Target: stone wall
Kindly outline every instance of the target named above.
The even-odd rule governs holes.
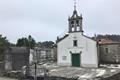
[[[120,80],[120,73],[118,73],[116,74],[106,78],[100,79],[103,80]]]
[[[37,47],[32,50],[30,50],[31,58],[31,59],[30,63],[35,62],[33,61],[37,60],[37,62],[48,61],[56,61],[57,53],[57,49],[55,48],[39,48]]]
[[[78,80],[78,78],[69,78],[59,77],[51,76],[47,76],[43,77],[45,76],[41,76],[36,78],[38,79],[36,80]],[[28,80],[34,80],[34,77],[33,76],[29,76],[25,79],[22,80],[30,79]]]
[[[120,63],[120,44],[116,43],[117,44],[103,44],[99,46],[99,55],[100,63],[112,63],[112,64],[116,63]]]
[[[53,61],[57,62],[57,48],[55,46],[53,49]]]
[[[0,62],[0,77],[1,75],[4,71],[4,63],[2,62]]]
[[[28,65],[29,63],[29,49],[24,47],[10,47],[6,53],[5,54],[5,66],[7,66],[7,64],[11,65],[7,67],[6,70],[10,70],[8,71],[15,70],[21,70],[22,67]],[[12,67],[9,69],[7,68]]]

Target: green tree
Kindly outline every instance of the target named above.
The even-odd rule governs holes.
[[[28,47],[31,48],[35,47],[36,42],[35,42],[34,38],[30,37],[32,36],[30,34],[28,37]]]
[[[35,46],[38,47],[42,47],[42,43],[41,42],[37,42]]]
[[[28,42],[27,38],[21,38],[17,40],[17,44],[16,45],[20,47],[27,47],[28,46]]]
[[[16,46],[22,47],[26,47],[33,48],[34,47],[36,43],[34,39],[34,38],[31,37],[31,35],[29,35],[28,38],[26,38],[24,37],[17,40]]]
[[[6,38],[7,37],[3,37],[1,34],[0,37],[0,61],[3,61],[4,59],[4,52],[7,46],[8,47],[10,44]]]
[[[120,35],[112,34],[113,35],[109,34],[103,35],[102,34],[98,34],[96,37],[97,40],[102,39],[109,39],[115,41],[120,42]],[[93,37],[92,37],[93,39],[95,38]]]
[[[38,42],[36,43],[36,47],[47,48],[51,48],[56,47],[56,44],[52,41],[45,41],[43,42]]]

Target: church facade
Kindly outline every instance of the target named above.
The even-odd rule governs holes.
[[[61,66],[66,66],[81,67],[98,67],[98,51],[97,42],[94,40],[88,37],[83,34],[82,23],[82,14],[80,17],[77,13],[77,11],[78,10],[74,9],[73,14],[70,18],[69,16],[68,23],[69,21],[68,35],[67,33],[64,37],[60,38],[58,36],[57,41],[57,64]]]

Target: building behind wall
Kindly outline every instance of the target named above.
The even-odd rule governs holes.
[[[107,63],[112,64],[120,63],[120,42],[116,42],[108,39],[103,39],[99,41],[99,54],[100,52],[99,57],[100,57],[99,60],[100,58],[100,63],[109,64]]]

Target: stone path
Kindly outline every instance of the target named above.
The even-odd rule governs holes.
[[[49,76],[63,77],[70,78],[75,77],[79,77],[80,80],[85,79],[93,79],[97,77],[101,77],[105,78],[113,75],[116,74],[120,73],[120,65],[116,67],[117,66],[112,65],[114,66],[109,66],[111,65],[108,66],[106,65],[101,68],[85,68],[71,67],[63,67],[51,65],[44,65],[44,68],[47,68],[49,71]],[[40,69],[37,70],[37,75],[39,76],[40,75],[44,75]],[[33,74],[31,75],[34,75],[34,68],[33,66],[31,71]],[[43,66],[38,66],[40,65],[36,66],[39,68]]]
[[[16,79],[9,79],[11,78],[0,77],[0,80],[18,80]]]

